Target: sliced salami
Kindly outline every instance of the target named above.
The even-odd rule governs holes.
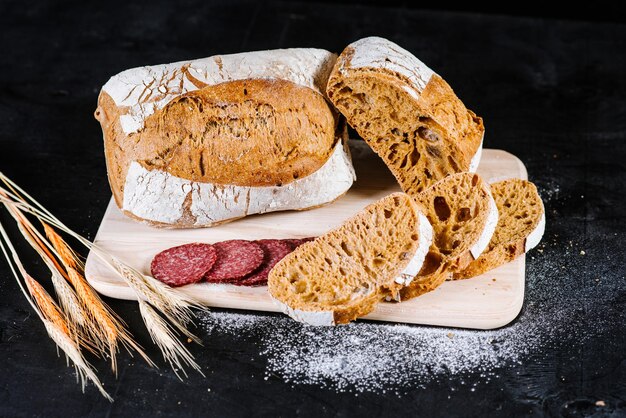
[[[215,243],[214,246],[217,252],[217,260],[213,266],[204,276],[208,282],[219,283],[226,283],[238,280],[251,273],[259,267],[263,261],[264,257],[264,252],[260,244],[251,241],[241,240],[231,240]]]
[[[260,286],[266,284],[270,270],[283,258],[288,254],[293,251],[291,245],[283,240],[273,239],[262,240],[256,241],[263,249],[265,256],[262,264],[253,272],[242,280],[234,282],[235,285],[248,286]]]
[[[171,286],[179,286],[199,282],[207,272],[214,266],[217,257],[217,253],[216,249],[213,245],[200,243],[190,243],[165,250],[157,254],[153,259],[151,263],[151,272],[153,277]]]
[[[305,237],[307,238],[295,239],[283,239],[282,241],[287,243],[289,245],[294,249],[306,242],[307,242],[311,241],[315,239],[315,237]]]

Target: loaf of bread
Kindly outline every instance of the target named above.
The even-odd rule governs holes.
[[[454,279],[463,279],[476,276],[509,262],[533,248],[541,241],[545,228],[545,213],[542,201],[534,184],[528,181],[519,179],[511,179],[491,184],[491,190],[499,212],[499,219],[496,229],[486,250],[475,260],[471,262],[462,270],[454,273]]]
[[[198,227],[209,226],[251,214],[290,209],[306,209],[333,201],[348,190],[355,178],[346,142],[345,120],[327,103],[324,92],[328,77],[336,58],[331,52],[317,49],[288,49],[217,56],[192,61],[130,69],[114,76],[102,87],[95,115],[102,125],[109,181],[116,203],[126,214],[154,225],[170,227]]]
[[[271,295],[286,314],[299,321],[314,325],[329,325],[342,324],[369,313],[385,294],[396,294],[398,290],[407,285],[420,270],[427,251],[432,242],[433,231],[428,221],[411,198],[403,193],[394,193],[372,204],[337,228],[299,247],[283,259],[271,270],[268,281],[268,289]]]
[[[400,292],[400,300],[407,300],[433,290],[446,280],[452,278],[453,273],[462,270],[473,260],[477,259],[488,245],[498,222],[498,211],[488,185],[478,174],[468,173],[458,173],[444,178],[418,195],[417,200],[425,209],[425,213],[434,230],[434,238],[421,270],[415,279]]]
[[[476,170],[479,162],[484,132],[482,119],[466,108],[446,82],[412,54],[388,40],[377,37],[369,37],[357,41],[346,47],[339,57],[329,78],[327,92],[329,98],[359,134],[386,163],[404,191],[414,196],[449,174]]]

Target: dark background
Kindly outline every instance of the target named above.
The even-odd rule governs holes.
[[[121,354],[118,380],[109,374],[105,362],[93,361],[117,401],[110,405],[90,386],[82,396],[71,369],[57,356],[52,342],[24,299],[4,262],[0,263],[0,416],[144,416],[217,415],[304,416],[335,415],[511,416],[520,415],[577,416],[625,416],[626,379],[624,317],[626,294],[624,259],[625,225],[626,95],[626,27],[619,6],[606,7],[594,2],[584,9],[571,7],[556,15],[528,5],[509,12],[503,9],[423,10],[401,1],[328,2],[232,1],[189,1],[176,2],[156,1],[141,5],[125,1],[97,2],[0,2],[0,169],[77,231],[93,239],[109,198],[100,129],[93,117],[98,91],[111,75],[131,67],[251,50],[290,47],[319,47],[339,52],[350,42],[370,34],[387,37],[414,53],[447,80],[467,105],[486,120],[486,147],[506,149],[519,157],[543,195],[547,211],[546,255],[528,259],[528,305],[544,303],[537,285],[550,286],[558,296],[555,303],[575,303],[573,318],[576,327],[564,344],[548,345],[516,367],[504,367],[493,384],[458,388],[450,398],[446,379],[408,390],[402,398],[373,392],[356,396],[310,385],[288,385],[278,377],[264,378],[265,363],[254,340],[243,341],[223,333],[201,334],[206,346],[191,348],[208,377],[193,376],[182,384],[163,363],[159,372]],[[135,303],[108,300],[155,359],[159,358],[142,327]],[[32,252],[22,243],[18,247],[31,273],[44,277],[45,271]],[[585,260],[574,263],[566,247],[573,242],[588,252]],[[551,260],[563,260],[563,270],[545,275]],[[10,219],[2,209],[0,219],[8,225]],[[479,374],[463,377],[471,383]],[[20,236],[9,228],[17,243]],[[607,406],[594,405],[601,398]]]

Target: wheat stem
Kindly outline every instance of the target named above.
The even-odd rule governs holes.
[[[60,289],[61,280],[54,280],[59,274],[69,280],[68,274],[56,260],[51,251],[60,257],[56,249],[50,245],[37,229],[23,215],[13,204],[5,203],[5,205],[17,223],[19,230],[32,248],[36,250],[51,272],[53,284],[56,289]],[[90,351],[98,350],[104,356],[111,354],[110,334],[102,333],[102,328],[110,327],[110,324],[101,325],[98,321],[102,320],[100,316],[88,315],[88,302],[78,304],[79,309],[71,308],[74,314],[72,318],[81,316],[88,319],[83,322],[84,328],[77,323],[73,323],[72,328],[79,342]],[[69,298],[65,303],[67,306],[75,305],[71,299],[70,292],[61,292]],[[116,370],[115,358],[112,356],[112,369]],[[74,299],[79,299],[78,296]],[[82,333],[79,331],[86,331]]]

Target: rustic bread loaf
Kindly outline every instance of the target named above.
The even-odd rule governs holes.
[[[346,323],[370,312],[386,292],[393,294],[408,283],[419,272],[426,253],[432,241],[432,229],[428,221],[411,198],[403,193],[394,193],[372,204],[337,228],[310,242],[303,244],[277,264],[269,274],[268,290],[284,312],[299,321],[315,325],[332,325]]]
[[[414,196],[448,174],[476,170],[479,161],[484,129],[482,119],[466,108],[446,82],[412,54],[386,39],[370,36],[350,44],[340,55],[329,78],[327,92],[329,98],[376,153],[382,157],[406,193]]]
[[[353,182],[354,174],[345,140],[346,132],[345,122],[326,101],[324,89],[336,55],[317,49],[289,49],[219,56],[185,62],[131,69],[112,77],[102,89],[95,115],[102,125],[109,179],[116,203],[127,214],[155,225],[174,227],[197,227],[208,226],[250,214],[289,209],[305,209],[329,202],[346,192]]]
[[[476,276],[506,263],[535,247],[540,241],[545,229],[545,213],[542,201],[534,184],[528,181],[519,179],[510,179],[491,184],[491,190],[499,212],[498,224],[486,250],[475,260],[471,262],[462,270],[454,273],[454,279],[464,279]]]
[[[466,267],[472,260],[477,259],[489,243],[498,222],[498,211],[488,185],[479,175],[471,173],[458,173],[444,178],[418,195],[417,200],[424,208],[434,231],[434,238],[421,270],[415,279],[405,288],[400,291],[400,300],[406,300],[433,290],[446,280],[451,278],[453,273]]]

